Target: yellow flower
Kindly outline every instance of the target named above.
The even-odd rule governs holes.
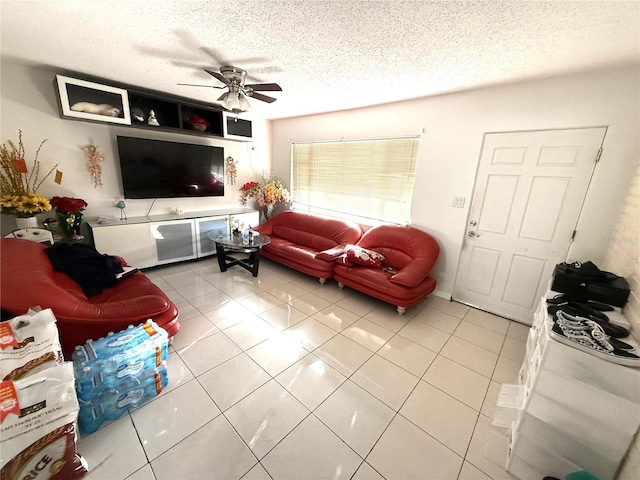
[[[33,214],[51,210],[51,205],[47,199],[41,196],[34,194],[30,194],[28,195],[24,195],[20,197],[20,201],[16,208],[17,212],[24,214]]]
[[[0,199],[0,207],[5,208],[14,208],[18,207],[21,203],[21,198],[20,196],[12,195],[3,195]]]
[[[39,195],[34,195],[33,201],[36,203],[41,211],[49,211],[53,208],[52,207],[48,199]]]

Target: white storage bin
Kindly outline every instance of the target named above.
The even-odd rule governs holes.
[[[524,402],[525,387],[521,385],[505,384],[502,385],[498,394],[496,407],[491,424],[497,426],[507,428],[513,428],[519,420],[519,416],[523,406]]]
[[[507,466],[509,471],[524,480],[541,480],[545,476],[551,476],[557,478],[564,478],[569,474],[583,469],[552,452],[533,444],[521,436],[517,435],[513,440],[513,445],[512,450],[517,450],[518,455],[512,455]]]
[[[542,368],[538,373],[538,378],[536,388],[536,394],[541,398],[553,399],[553,402],[567,407],[567,415],[575,418],[576,422],[591,425],[584,430],[591,432],[598,430],[598,439],[608,435],[604,432],[600,432],[600,429],[613,432],[612,436],[621,441],[631,440],[640,425],[640,410],[636,404],[624,398],[616,396],[606,391],[595,388],[571,377],[561,376]],[[620,447],[626,450],[627,444]]]
[[[522,480],[542,480],[545,476],[544,474],[518,456],[512,456],[507,470],[511,473],[517,477]]]
[[[580,467],[579,469],[588,471],[603,480],[612,479],[623,457],[619,456],[612,458],[607,455],[603,451],[591,448],[583,444],[580,439],[568,436],[564,431],[531,415],[526,411],[522,414],[516,435],[528,440],[532,444],[542,449],[555,452],[556,456]],[[511,451],[511,456],[522,456],[519,443],[514,445]]]
[[[593,416],[585,416],[578,412],[572,406],[559,403],[534,391],[531,395],[527,409],[527,413],[563,432],[566,435],[587,448],[599,451],[604,455],[611,458],[622,458],[631,441],[632,437],[624,432],[619,432],[612,428],[604,421]]]
[[[640,406],[640,369],[616,364],[559,342],[552,339],[545,350],[544,368],[565,377],[570,377],[590,385],[594,388],[605,391],[629,401]],[[639,352],[640,348],[636,347]]]

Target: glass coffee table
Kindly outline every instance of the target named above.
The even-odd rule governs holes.
[[[249,243],[244,244],[242,238],[235,237],[229,234],[220,235],[216,232],[210,232],[206,236],[215,243],[218,262],[221,272],[225,272],[229,267],[238,265],[252,273],[255,278],[258,274],[260,253],[260,249],[271,241],[267,235],[254,233]],[[230,255],[232,253],[248,254],[247,258],[237,258]]]

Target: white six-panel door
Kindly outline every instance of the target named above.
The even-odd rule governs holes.
[[[456,300],[505,317],[531,324],[534,307],[546,289],[555,265],[565,259],[604,137],[607,128],[597,128],[501,133],[493,133],[485,135],[453,296]]]

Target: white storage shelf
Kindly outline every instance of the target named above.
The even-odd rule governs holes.
[[[121,256],[132,266],[143,268],[204,257],[215,254],[215,245],[207,237],[208,231],[226,232],[228,216],[232,215],[248,226],[257,226],[259,222],[259,212],[249,209],[230,209],[225,210],[189,213],[179,215],[171,214],[146,217],[134,217],[130,219],[106,224],[98,223],[97,218],[87,221],[91,229],[95,248],[102,253]]]
[[[605,480],[614,478],[621,461],[640,426],[640,369],[615,364],[556,341],[550,334],[553,319],[547,314],[546,296],[535,315],[526,345],[526,355],[519,376],[520,386],[503,386],[498,398],[494,424],[509,428],[512,433],[506,470],[522,479],[540,479],[547,475],[562,478],[574,471],[585,470]],[[625,323],[618,311],[609,318],[617,323]],[[634,340],[624,339],[629,343],[635,344]]]

